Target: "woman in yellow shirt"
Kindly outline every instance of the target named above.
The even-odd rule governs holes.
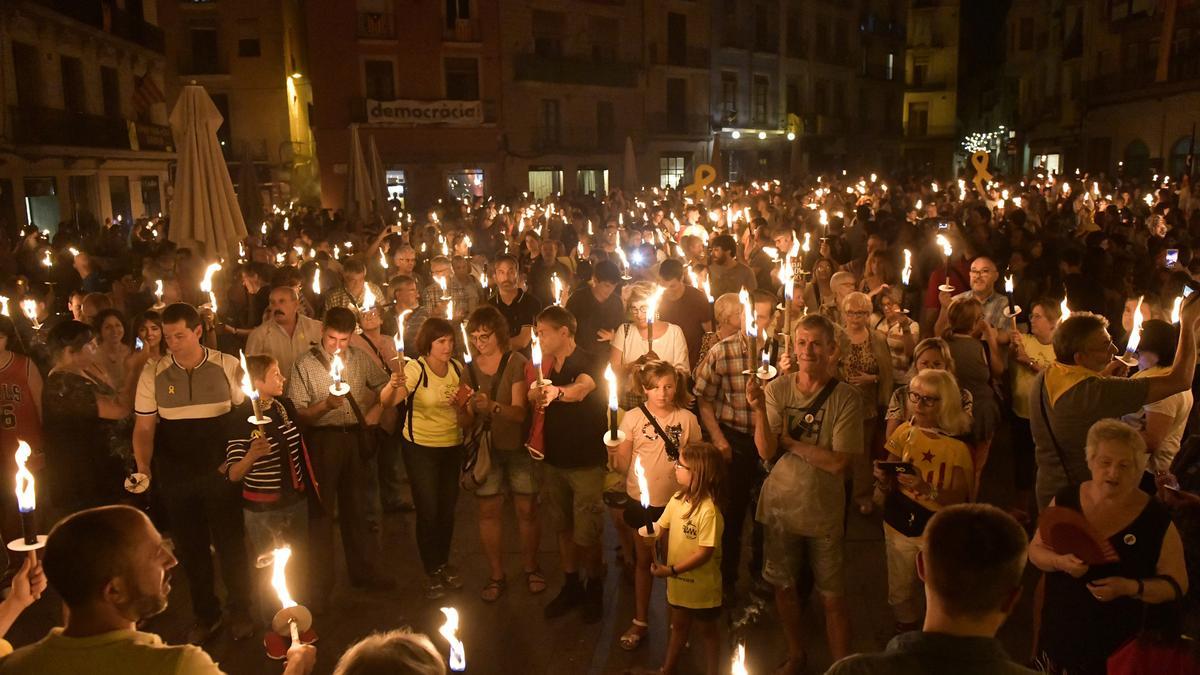
[[[974,472],[970,449],[965,442],[952,437],[968,433],[972,425],[962,409],[958,383],[948,371],[926,370],[917,374],[909,384],[908,395],[913,417],[896,429],[885,445],[889,454],[887,463],[876,462],[875,475],[886,496],[884,507],[884,528],[888,569],[889,602],[895,615],[897,632],[919,629],[921,622],[921,600],[923,595],[916,569],[916,555],[923,547],[924,526],[933,512],[945,506],[968,501]]]
[[[448,562],[459,483],[459,472],[463,454],[463,429],[471,427],[474,417],[468,392],[459,390],[463,366],[453,359],[456,334],[451,322],[438,318],[425,319],[417,335],[418,359],[405,363],[401,396],[407,397],[408,405],[402,424],[402,442],[405,465],[410,479],[416,513],[416,538],[422,563],[427,575],[426,598],[439,599],[449,589],[459,589],[463,585],[457,572]]]

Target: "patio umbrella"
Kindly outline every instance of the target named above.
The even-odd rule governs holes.
[[[251,223],[252,227],[263,220],[263,214],[262,201],[256,167],[254,163],[250,143],[245,143],[239,170],[239,180],[237,193],[239,205],[245,221]]]
[[[375,201],[375,210],[377,214],[385,217],[389,210],[386,171],[378,150],[374,133],[369,138],[369,146],[371,181],[372,190]]]
[[[348,216],[364,218],[371,214],[373,199],[371,182],[359,137],[358,124],[352,124],[350,128],[350,135],[351,143],[346,196],[346,210]]]
[[[633,195],[638,189],[637,167],[632,138],[627,136],[625,144],[623,171],[623,187],[627,197]]]
[[[177,152],[177,167],[174,197],[171,204],[170,240],[184,246],[194,246],[197,242],[207,257],[237,258],[237,244],[246,237],[247,231],[223,154],[216,133],[223,121],[222,116],[203,87],[193,83],[184,87],[169,119]]]

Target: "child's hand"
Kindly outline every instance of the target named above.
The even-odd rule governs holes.
[[[659,578],[665,578],[671,576],[671,571],[669,566],[660,564],[656,562],[652,562],[651,571],[652,576]]]

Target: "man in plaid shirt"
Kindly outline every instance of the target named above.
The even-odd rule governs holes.
[[[743,329],[714,344],[695,370],[694,393],[697,399],[701,422],[707,435],[729,463],[728,478],[729,496],[727,509],[723,512],[725,523],[722,539],[722,581],[728,593],[735,587],[739,568],[742,532],[748,508],[764,477],[753,435],[753,412],[746,400],[747,371],[757,368],[758,350],[750,345]],[[753,298],[756,323],[760,334],[769,323],[774,309],[773,298],[768,294],[755,293]],[[752,528],[751,574],[756,581],[762,578],[762,530],[755,522]],[[715,314],[720,316],[729,311],[740,312],[741,306],[737,294],[725,294],[715,301]]]

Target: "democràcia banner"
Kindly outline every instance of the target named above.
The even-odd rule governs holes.
[[[482,101],[439,100],[434,101],[402,100],[382,101],[367,99],[367,123],[377,125],[430,125],[434,124],[451,125],[477,125],[483,123]]]

